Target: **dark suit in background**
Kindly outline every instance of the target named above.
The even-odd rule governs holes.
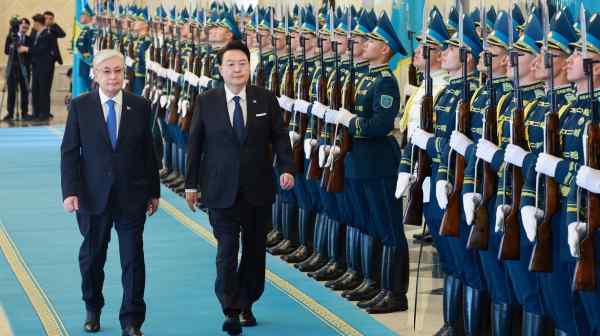
[[[20,107],[22,112],[22,116],[26,116],[28,112],[29,96],[29,89],[28,84],[31,79],[31,61],[29,53],[18,53],[16,46],[23,46],[32,47],[33,41],[29,35],[20,33],[11,37],[10,33],[6,38],[4,51],[6,55],[9,55],[10,66],[7,70],[8,74],[7,90],[8,88],[7,105],[8,116],[12,117],[14,113],[16,98],[16,91],[18,86],[20,93]],[[16,41],[12,40],[16,37]],[[10,57],[12,52],[12,60]]]
[[[35,32],[32,36],[33,44],[29,51],[32,63],[32,81],[31,86],[32,94],[33,116],[37,118],[48,118],[50,115],[50,92],[51,78],[54,68],[55,56],[53,52],[53,43],[54,39],[48,29],[44,29],[40,32]]]
[[[230,316],[250,307],[261,295],[264,289],[265,273],[265,244],[267,224],[271,222],[271,206],[274,200],[275,189],[270,145],[278,158],[277,162],[282,172],[294,173],[289,136],[283,124],[280,108],[276,99],[269,91],[249,85],[246,90],[247,115],[245,140],[241,144],[231,122],[227,106],[225,89],[223,87],[210,90],[198,97],[191,127],[186,185],[186,189],[200,189],[203,203],[209,210],[209,216],[215,237],[218,241],[217,264],[216,294],[226,315]],[[242,243],[242,258],[238,267],[238,258],[240,231]]]
[[[79,209],[77,216],[80,231],[84,238],[79,255],[83,297],[88,311],[99,313],[105,303],[102,293],[104,277],[103,268],[113,222],[119,237],[119,247],[122,269],[123,299],[120,312],[121,324],[123,328],[131,325],[140,327],[144,320],[146,308],[144,300],[145,268],[142,240],[147,206],[150,199],[160,197],[160,185],[149,124],[151,115],[149,102],[143,98],[123,92],[122,108],[116,148],[111,145],[98,90],[73,99],[69,107],[69,112],[61,148],[61,177],[63,197],[79,196]]]
[[[52,47],[52,53],[55,58],[55,62],[61,65],[63,64],[63,60],[58,43],[58,38],[63,38],[67,35],[62,28],[58,24],[54,23],[48,26],[48,28],[53,38]],[[50,90],[52,87],[53,80],[54,74],[55,64],[53,61],[50,79]]]

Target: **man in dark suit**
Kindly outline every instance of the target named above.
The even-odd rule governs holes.
[[[102,292],[104,277],[103,269],[113,223],[119,238],[119,247],[122,271],[123,298],[119,316],[124,336],[142,336],[140,329],[145,318],[146,306],[144,301],[145,273],[143,246],[143,234],[146,214],[151,215],[157,210],[160,191],[157,162],[153,150],[153,140],[149,126],[151,114],[149,101],[121,90],[124,77],[124,56],[115,50],[107,49],[96,54],[93,65],[95,79],[99,84],[99,90],[74,98],[71,102],[61,149],[61,177],[64,207],[69,212],[76,211],[80,231],[84,238],[79,254],[83,296],[87,313],[84,328],[86,332],[97,332],[100,328],[100,314],[104,304]]]
[[[53,71],[55,58],[52,53],[53,49],[52,41],[53,37],[45,25],[45,20],[44,16],[40,14],[33,15],[33,27],[35,32],[32,37],[33,43],[31,46],[19,46],[19,52],[28,52],[31,57],[32,67],[32,81],[31,85],[33,109],[33,117],[46,122],[50,116],[50,78]]]
[[[67,35],[62,28],[55,22],[55,17],[53,12],[49,11],[45,11],[43,14],[46,20],[46,25],[53,38],[52,45],[52,54],[54,57],[56,62],[61,65],[63,64],[63,60],[58,43],[58,38],[63,38]],[[55,63],[53,61],[49,85],[51,90],[54,74],[54,67]]]
[[[15,105],[18,87],[20,93],[20,101],[21,115],[23,119],[28,119],[29,89],[28,84],[30,80],[31,63],[29,53],[25,51],[19,52],[18,46],[32,46],[32,40],[28,34],[30,25],[30,21],[26,18],[21,18],[17,32],[11,31],[8,35],[5,42],[5,54],[9,56],[7,90],[8,88],[7,107],[8,115],[3,118],[4,121],[9,121],[13,119],[14,115]]]
[[[212,89],[199,96],[194,113],[189,141],[188,172],[186,179],[186,200],[193,211],[198,200],[197,189],[201,190],[203,203],[209,210],[209,219],[218,243],[217,259],[217,275],[215,290],[226,318],[222,329],[232,335],[241,334],[241,326],[252,326],[257,324],[251,310],[252,304],[259,299],[264,289],[266,256],[265,252],[266,228],[271,219],[271,206],[274,201],[275,189],[270,146],[277,157],[278,168],[283,172],[279,182],[282,189],[289,190],[294,186],[294,169],[288,132],[284,127],[280,108],[275,96],[261,88],[247,85],[250,71],[249,50],[238,40],[234,40],[221,49],[217,56],[220,73],[224,81],[224,87]],[[238,260],[240,233],[242,244],[242,256],[240,266]]]

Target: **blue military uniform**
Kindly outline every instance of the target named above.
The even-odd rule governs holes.
[[[86,92],[90,91],[92,82],[90,76],[90,72],[92,67],[95,39],[96,41],[97,31],[94,25],[88,24],[85,25],[81,24],[81,30],[77,38],[75,45],[76,49],[75,58],[79,63],[78,78],[74,78],[73,85],[73,91],[72,93],[74,97]],[[94,13],[87,2],[85,2],[83,13],[93,18]]]

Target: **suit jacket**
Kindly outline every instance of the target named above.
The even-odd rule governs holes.
[[[53,37],[52,47],[53,51],[53,56],[55,57],[55,61],[62,65],[63,61],[58,43],[58,38],[63,38],[67,35],[64,31],[58,24],[55,23],[51,25],[48,28],[50,32]]]
[[[43,72],[51,72],[53,64],[55,60],[55,56],[53,53],[53,42],[54,38],[48,29],[44,29],[44,30],[40,32],[36,32],[31,35],[32,41],[32,45],[29,51],[30,56],[34,71]]]
[[[79,196],[80,213],[99,214],[107,208],[110,193],[119,211],[130,214],[143,214],[150,198],[160,198],[160,185],[157,162],[153,147],[153,142],[149,126],[151,117],[150,102],[141,97],[123,91],[122,109],[116,149],[114,151],[110,142],[98,90],[75,98],[71,101],[64,135],[61,147],[61,176],[63,199],[69,196]]]
[[[204,204],[209,208],[229,208],[233,205],[239,192],[254,206],[273,204],[275,192],[273,165],[273,154],[277,155],[280,172],[294,173],[294,168],[288,131],[284,126],[280,107],[274,95],[265,89],[249,85],[246,89],[247,115],[247,136],[244,143],[240,143],[236,135],[229,117],[227,106],[225,89],[222,87],[209,90],[197,97],[189,139],[188,172],[185,185],[187,189],[199,189]]]
[[[31,58],[29,53],[22,53],[18,59],[20,61],[18,61],[13,63],[13,67],[18,67],[20,63],[18,62],[22,61],[25,66],[27,70],[28,73],[30,68],[31,62]],[[5,43],[4,53],[9,56],[11,49],[11,36],[7,35]],[[25,40],[19,45],[30,47],[33,45],[33,40],[30,35],[25,35]],[[17,53],[16,49],[14,53]]]

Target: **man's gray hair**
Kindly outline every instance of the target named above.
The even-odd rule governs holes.
[[[109,59],[114,58],[119,58],[119,59],[123,65],[125,63],[125,59],[123,54],[121,54],[118,50],[114,49],[103,49],[96,54],[94,55],[93,66],[95,68],[97,68],[100,64]]]

